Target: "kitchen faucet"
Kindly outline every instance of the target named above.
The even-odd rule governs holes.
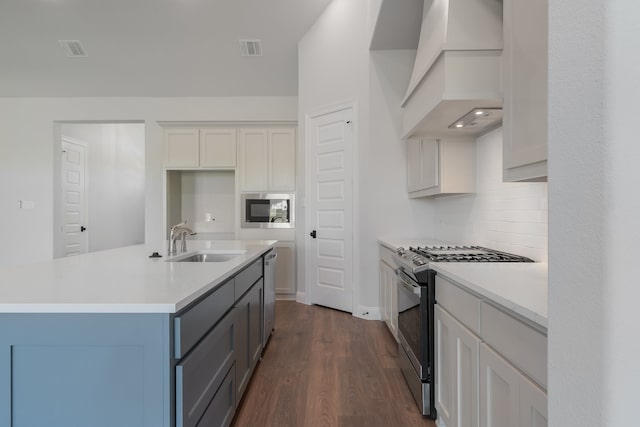
[[[187,221],[183,219],[183,222],[175,225],[170,228],[169,244],[168,255],[177,254],[176,245],[176,241],[179,237],[181,240],[181,252],[186,252],[186,235],[194,235],[198,234],[186,226]]]

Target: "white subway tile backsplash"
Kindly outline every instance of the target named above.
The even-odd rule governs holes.
[[[472,243],[522,255],[543,262],[547,262],[548,218],[547,183],[502,183],[502,130],[499,129],[477,139],[477,164],[476,193],[468,196],[439,198],[435,202],[435,225],[437,238],[463,243]]]

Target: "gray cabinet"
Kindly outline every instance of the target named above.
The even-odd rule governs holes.
[[[176,427],[192,427],[197,425],[198,421],[205,412],[209,403],[219,392],[219,388],[232,368],[235,358],[234,313],[232,311],[202,339],[200,343],[176,366]]]
[[[235,303],[235,315],[236,330],[235,328],[237,350],[236,353],[236,376],[237,398],[239,402],[245,391],[251,375],[260,357],[262,349],[262,336],[263,332],[262,321],[263,281],[261,278]]]
[[[230,425],[234,415],[236,406],[235,364],[227,374],[216,394],[207,408],[198,425],[202,427],[225,427]]]
[[[242,396],[262,352],[263,317],[263,259],[261,256],[211,293],[205,296],[174,317],[174,356],[176,360],[175,375],[175,399],[176,427],[213,426],[228,426],[233,417],[237,403]]]

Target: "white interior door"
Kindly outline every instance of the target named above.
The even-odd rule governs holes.
[[[353,188],[352,171],[353,143],[351,122],[353,113],[351,107],[311,118],[308,123],[308,143],[307,176],[309,199],[308,212],[309,230],[313,236],[308,236],[309,246],[308,275],[310,282],[309,299],[312,304],[318,304],[353,313]]]
[[[87,216],[85,186],[86,146],[78,141],[73,141],[63,136],[61,143],[62,148],[61,165],[62,212],[63,256],[72,256],[88,252],[88,234],[86,230]]]

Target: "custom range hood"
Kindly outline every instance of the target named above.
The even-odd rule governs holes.
[[[418,135],[441,136],[471,136],[480,134],[500,125],[502,117],[501,56],[503,44],[502,15],[502,0],[424,0],[419,40],[413,71],[402,106],[404,110],[403,123],[403,138]]]

